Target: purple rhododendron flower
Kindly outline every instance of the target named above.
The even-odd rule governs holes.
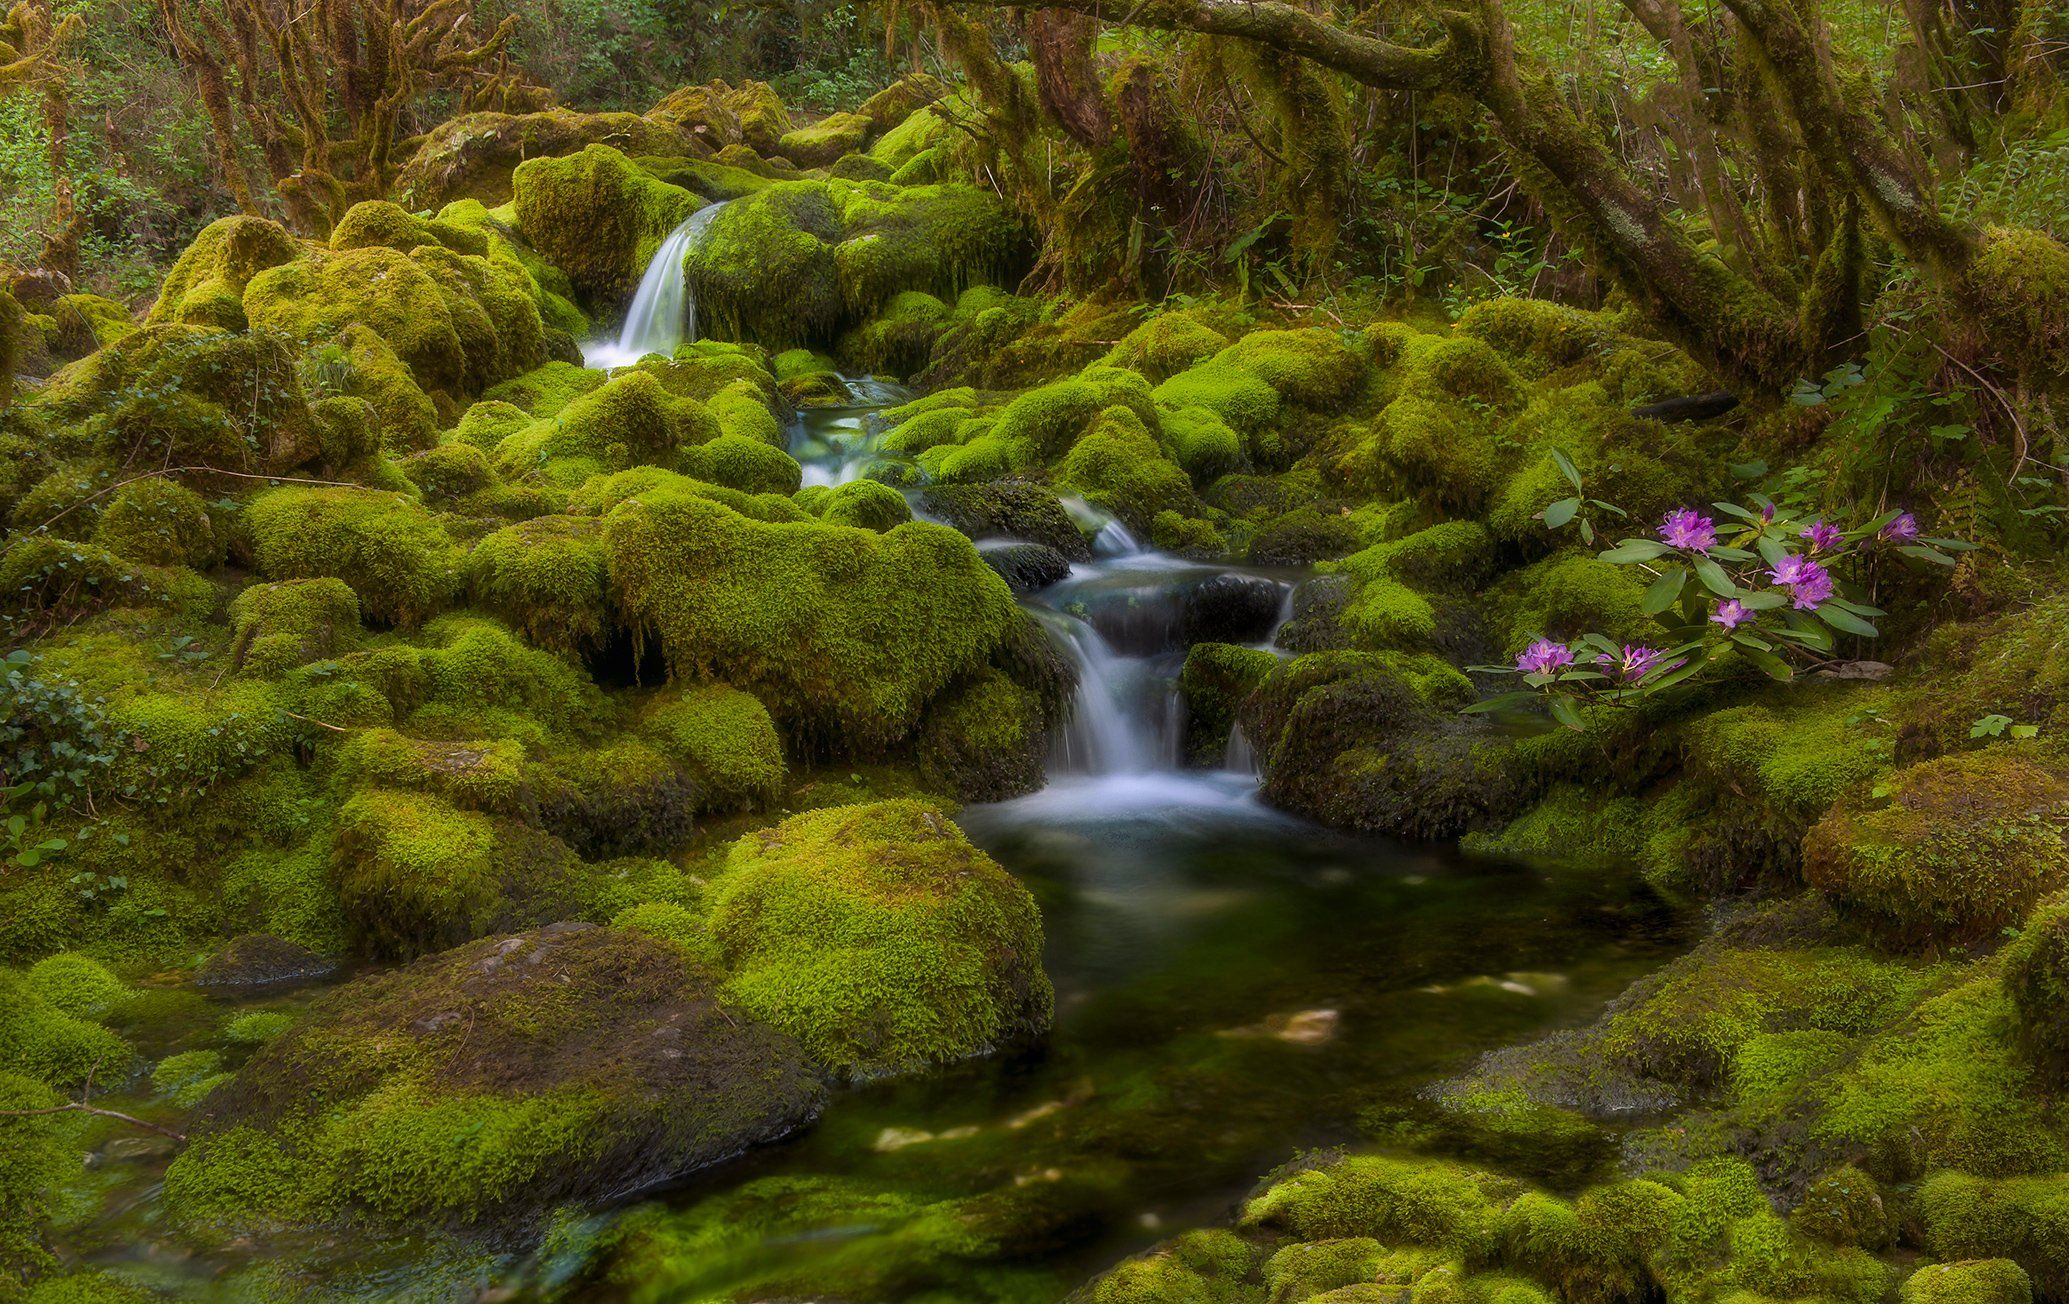
[[[1792,607],[1801,610],[1813,610],[1833,595],[1833,581],[1823,566],[1807,557],[1792,555],[1783,558],[1768,574],[1775,585],[1789,589],[1792,596]]]
[[[1546,639],[1540,639],[1529,646],[1517,659],[1517,669],[1524,673],[1552,673],[1572,665],[1574,660],[1573,654],[1568,646]]]
[[[1621,651],[1621,659],[1618,673],[1621,678],[1628,681],[1635,681],[1660,668],[1665,654],[1663,649],[1625,644]]]
[[[1829,551],[1841,543],[1844,536],[1840,530],[1821,520],[1814,522],[1806,529],[1801,532],[1801,537],[1809,540],[1812,552],[1822,552]]]
[[[1775,505],[1770,502],[1763,504],[1761,511],[1761,518],[1763,525],[1772,523],[1776,513]]]
[[[1734,630],[1737,626],[1752,618],[1754,613],[1737,599],[1731,599],[1720,603],[1711,618],[1712,622],[1720,624],[1727,632]]]
[[[1907,511],[1902,511],[1882,527],[1880,534],[1883,539],[1895,542],[1909,542],[1919,538],[1920,530],[1914,515]]]
[[[1699,552],[1705,552],[1718,543],[1713,520],[1690,509],[1680,509],[1668,512],[1658,530],[1659,537],[1671,547]]]

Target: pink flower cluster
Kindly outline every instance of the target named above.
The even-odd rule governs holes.
[[[1553,673],[1571,666],[1575,662],[1571,648],[1548,639],[1539,639],[1528,647],[1516,660],[1517,671],[1527,674],[1544,674]]]
[[[1789,589],[1793,608],[1800,610],[1813,610],[1833,596],[1833,581],[1826,569],[1806,556],[1789,555],[1784,557],[1767,573],[1775,585]]]
[[[1658,530],[1659,537],[1670,547],[1706,554],[1718,542],[1713,520],[1690,509],[1680,509],[1668,512]]]

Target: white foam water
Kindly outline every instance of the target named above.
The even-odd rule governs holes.
[[[584,345],[584,364],[595,369],[629,365],[650,354],[671,355],[680,344],[696,340],[696,306],[683,264],[725,204],[723,200],[698,210],[666,237],[645,270],[617,339]]]

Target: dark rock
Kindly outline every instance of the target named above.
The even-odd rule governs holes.
[[[984,484],[935,486],[921,495],[921,510],[974,539],[1005,538],[1043,544],[1073,561],[1089,560],[1092,554],[1089,540],[1054,493],[1046,487],[1022,481],[1001,481]]]
[[[1253,576],[1223,573],[1193,587],[1186,595],[1182,631],[1186,644],[1205,642],[1244,644],[1261,642],[1270,636],[1283,607],[1287,587],[1276,581]]]
[[[516,1224],[565,1202],[618,1199],[784,1137],[817,1117],[824,1083],[794,1039],[718,1002],[715,977],[676,946],[640,932],[558,922],[526,933],[479,941],[344,985],[319,998],[295,1027],[260,1049],[206,1104],[192,1143],[167,1175],[168,1209],[175,1217],[242,1222],[222,1201],[235,1194],[252,1200],[250,1218],[279,1220],[352,1203],[393,1221],[425,1216]],[[255,1147],[276,1155],[292,1194],[284,1201],[232,1185]],[[466,1155],[465,1171],[396,1171],[389,1155]],[[489,1190],[467,1173],[495,1173]]]
[[[1739,404],[1738,398],[1729,392],[1717,391],[1701,395],[1676,397],[1636,407],[1631,410],[1631,415],[1641,419],[1651,419],[1666,422],[1697,422],[1711,420],[1736,408]]]
[[[1278,634],[1276,644],[1284,650],[1301,653],[1347,648],[1352,642],[1340,623],[1353,595],[1352,581],[1345,575],[1326,575],[1308,581],[1297,588],[1293,596],[1291,618]]]
[[[283,985],[319,980],[334,972],[337,965],[310,949],[284,939],[264,934],[248,934],[236,937],[208,959],[196,970],[195,985],[207,988],[240,989]]]
[[[1056,583],[1070,575],[1071,563],[1062,553],[1047,545],[1014,541],[996,541],[979,548],[980,557],[1005,579],[1016,594],[1031,593]]]

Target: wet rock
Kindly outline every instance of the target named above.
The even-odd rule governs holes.
[[[1276,581],[1253,576],[1226,574],[1213,577],[1192,588],[1186,595],[1183,618],[1183,635],[1187,644],[1203,642],[1254,644],[1270,636],[1284,604],[1284,587]]]
[[[522,1221],[560,1203],[622,1197],[781,1138],[817,1116],[824,1084],[794,1039],[717,1000],[714,978],[674,945],[642,933],[559,922],[527,933],[478,941],[338,988],[315,1002],[301,1023],[258,1050],[234,1078],[209,1095],[191,1144],[167,1173],[167,1210],[198,1233],[221,1238],[263,1222],[316,1221],[346,1207],[386,1220]]]
[[[974,539],[1005,538],[1047,545],[1074,562],[1091,559],[1091,544],[1055,493],[1043,486],[1017,481],[1000,481],[985,484],[943,485],[927,489],[921,500],[922,510]]]
[[[1031,593],[1056,583],[1070,575],[1071,563],[1060,551],[1043,544],[1009,541],[988,544],[978,549],[985,562],[1003,577],[1016,594]]]
[[[336,964],[304,946],[267,934],[246,934],[233,939],[198,968],[194,984],[205,988],[244,989],[310,982],[327,976],[336,970]]]

